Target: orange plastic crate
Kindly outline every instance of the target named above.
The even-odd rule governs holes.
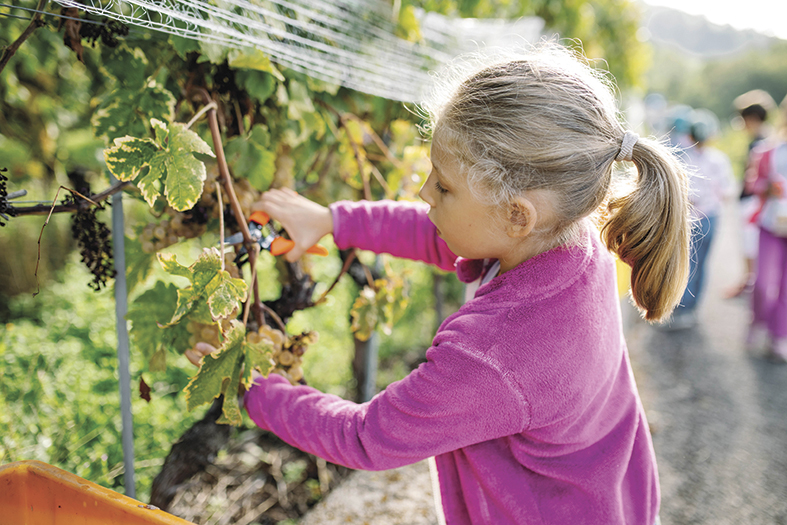
[[[79,477],[61,469],[39,461],[29,460],[0,466],[0,525],[194,525],[187,521]]]

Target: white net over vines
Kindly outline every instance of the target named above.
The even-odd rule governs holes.
[[[513,22],[472,19],[450,19],[434,13],[419,13],[421,38],[418,44],[397,37],[394,9],[384,0],[57,0],[59,4],[136,26],[233,48],[258,48],[274,62],[324,81],[393,100],[419,101],[429,81],[428,72],[460,54],[481,47],[493,47],[537,39],[543,25],[539,18],[526,18]]]

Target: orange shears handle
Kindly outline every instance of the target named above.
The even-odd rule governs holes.
[[[271,242],[270,253],[275,256],[281,255],[290,251],[295,245],[294,241],[279,236]],[[269,215],[261,211],[257,211],[252,213],[249,220],[256,223],[265,226],[270,220]],[[325,247],[316,244],[305,250],[309,253],[321,256],[327,256],[329,252]]]

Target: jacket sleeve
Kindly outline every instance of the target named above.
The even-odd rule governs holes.
[[[357,202],[341,201],[330,206],[333,218],[335,242],[341,250],[353,247],[415,260],[435,265],[443,270],[454,271],[457,257],[438,236],[436,228],[427,217],[428,206],[416,203],[403,201],[361,201]]]
[[[745,185],[748,191],[763,198],[769,189],[770,181],[769,174],[772,150],[764,148],[756,148],[751,152],[746,174]]]
[[[245,395],[245,407],[251,419],[260,427],[273,432],[291,445],[332,462],[356,469],[379,470],[394,468],[477,443],[521,432],[529,422],[529,409],[520,391],[508,382],[507,375],[480,356],[471,356],[446,343],[427,351],[427,361],[401,381],[394,383],[367,403],[357,404],[306,386],[293,386],[285,379],[272,373],[267,379],[260,378]]]

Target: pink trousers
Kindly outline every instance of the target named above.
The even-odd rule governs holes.
[[[753,323],[766,327],[773,339],[787,338],[787,238],[776,236],[766,230],[761,229],[759,239],[759,250],[757,258],[757,271],[752,298]]]

